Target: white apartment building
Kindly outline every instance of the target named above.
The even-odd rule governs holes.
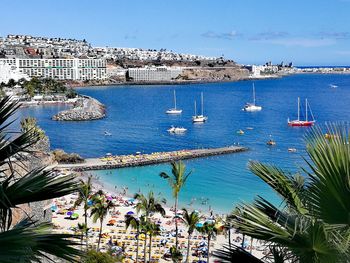
[[[41,59],[19,58],[6,58],[4,59],[0,59],[0,62],[3,62],[11,66],[15,66],[18,71],[31,77],[36,77],[51,78],[63,80],[102,80],[107,78],[106,69],[106,61],[103,59],[80,59],[76,58],[70,59]]]
[[[0,61],[0,83],[2,83],[2,82],[6,84],[11,79],[17,81],[23,78],[27,80],[29,80],[30,79],[28,75],[25,74],[18,71],[15,66],[12,66],[2,61]]]
[[[174,68],[168,67],[146,67],[142,68],[129,68],[128,71],[128,77],[137,82],[148,81],[169,81],[174,79],[179,76],[182,72],[182,68],[178,67]]]

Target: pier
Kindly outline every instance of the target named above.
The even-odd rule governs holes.
[[[248,149],[244,147],[236,146],[229,146],[227,147],[215,148],[211,148],[188,150],[184,150],[165,152],[159,152],[148,154],[124,155],[112,156],[108,156],[100,158],[87,158],[84,163],[74,164],[60,164],[55,168],[62,169],[68,169],[76,171],[101,170],[110,169],[141,166],[151,165],[170,162],[175,161],[205,157],[219,155],[229,154],[247,151]]]

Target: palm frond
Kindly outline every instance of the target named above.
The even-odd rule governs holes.
[[[304,170],[311,179],[309,190],[309,202],[312,210],[315,215],[323,219],[326,223],[346,226],[350,226],[350,204],[349,200],[350,192],[350,146],[347,131],[344,127],[328,126],[328,133],[332,135],[331,139],[326,139],[321,129],[316,127],[307,137],[307,152],[311,162],[306,160],[310,171]]]
[[[0,262],[8,263],[17,262],[41,262],[43,258],[50,259],[55,262],[54,257],[56,257],[67,260],[70,262],[78,262],[78,257],[81,256],[81,252],[73,247],[79,244],[78,242],[74,241],[77,237],[73,235],[65,234],[52,234],[50,224],[46,223],[37,224],[24,220],[26,221],[22,221],[9,231],[1,232],[0,235]]]
[[[304,205],[301,197],[297,188],[295,188],[295,182],[292,176],[288,175],[277,167],[256,162],[251,161],[249,164],[249,168],[253,173],[259,177],[266,183],[276,192],[277,192],[288,205],[302,214],[306,214],[307,210]]]
[[[218,259],[222,262],[230,262],[234,263],[234,262],[255,263],[264,263],[264,261],[262,261],[243,249],[235,245],[231,247],[224,245],[222,249],[219,249],[213,252],[213,256]]]

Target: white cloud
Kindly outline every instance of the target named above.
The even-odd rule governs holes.
[[[333,52],[338,55],[346,56],[350,56],[350,50],[340,50]]]
[[[337,40],[331,39],[324,39],[304,38],[285,38],[281,39],[278,39],[260,40],[256,42],[271,44],[284,46],[289,47],[295,47],[295,46],[311,48],[309,47],[315,47],[330,46],[335,44]]]

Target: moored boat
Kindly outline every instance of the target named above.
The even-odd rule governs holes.
[[[169,133],[183,133],[187,131],[187,129],[183,127],[179,127],[171,126],[172,127],[167,130]]]
[[[256,104],[255,87],[254,82],[253,85],[253,103],[246,103],[243,109],[245,111],[250,112],[261,111],[262,109],[262,107],[257,105]]]
[[[193,123],[202,123],[206,121],[207,121],[208,117],[206,116],[204,116],[203,95],[203,93],[201,93],[201,115],[197,115],[196,102],[196,100],[194,104],[195,108],[195,115],[191,117],[193,118],[192,119]]]
[[[295,120],[289,120],[289,117],[287,121],[289,126],[294,127],[309,127],[314,125],[315,121],[310,107],[306,98],[305,103],[305,120],[301,120],[300,117],[300,99],[298,96],[298,118]],[[311,117],[312,115],[312,120],[308,120],[308,112],[310,109]]]
[[[174,89],[174,108],[169,109],[165,112],[168,114],[180,114],[182,113],[182,109],[177,109],[176,100],[176,93]]]

